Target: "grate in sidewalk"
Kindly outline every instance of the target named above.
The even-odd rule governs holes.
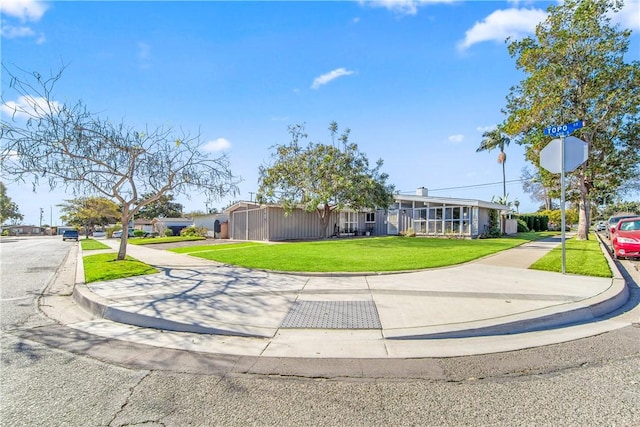
[[[281,325],[282,328],[307,328],[330,329],[380,329],[381,325],[376,307],[374,301],[296,301],[291,308]]]

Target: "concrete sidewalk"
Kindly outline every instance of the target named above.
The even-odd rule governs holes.
[[[253,356],[330,358],[399,358],[456,356],[514,350],[572,340],[631,325],[634,314],[605,318],[627,302],[629,292],[622,278],[605,279],[528,270],[529,265],[560,243],[559,237],[534,242],[464,265],[412,273],[360,276],[280,274],[221,265],[201,259],[143,246],[128,245],[128,255],[161,269],[160,274],[75,286],[74,297],[84,307],[97,315],[97,319],[68,325],[101,336],[165,347],[205,352]],[[115,249],[119,241],[104,240]]]

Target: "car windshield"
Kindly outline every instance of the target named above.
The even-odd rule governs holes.
[[[626,218],[630,218],[634,216],[619,216],[617,217],[612,217],[609,219],[609,223],[612,224],[616,224],[621,220]]]
[[[620,224],[620,230],[625,231],[635,231],[640,230],[640,218],[639,220],[631,221],[625,221]]]

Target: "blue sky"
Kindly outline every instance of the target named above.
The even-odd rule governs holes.
[[[328,127],[331,120],[351,130],[351,138],[372,161],[382,158],[391,183],[404,193],[425,186],[433,196],[487,199],[502,195],[502,171],[495,151],[476,153],[484,132],[505,119],[501,112],[510,87],[522,79],[508,53],[504,38],[530,36],[552,1],[450,1],[232,2],[42,2],[10,0],[1,2],[2,62],[44,73],[68,65],[54,95],[58,101],[72,103],[80,99],[101,116],[140,126],[168,125],[199,133],[211,151],[228,154],[233,173],[242,177],[239,195],[212,203],[220,209],[233,200],[249,200],[257,190],[259,166],[269,160],[272,145],[288,142],[287,126],[304,123],[313,142],[330,142]],[[30,185],[7,184],[9,196],[18,204],[27,224],[38,224],[43,207],[43,223],[60,224],[57,205],[73,195],[40,187],[34,195]],[[627,7],[614,19],[634,31],[629,59],[640,59],[640,2],[627,0]],[[514,144],[507,147],[507,181],[518,181],[525,165],[523,148]],[[538,205],[524,192],[519,181],[506,185],[510,200],[519,199],[521,212],[535,211]],[[205,210],[205,200],[197,194],[179,199],[186,211]],[[2,89],[6,94],[7,82],[3,70]]]

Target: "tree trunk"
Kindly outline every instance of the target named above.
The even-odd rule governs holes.
[[[503,161],[502,164],[503,183],[503,199],[505,204],[507,203],[506,199],[507,195],[506,190],[506,180],[505,165],[505,161]]]
[[[322,234],[319,238],[325,238],[329,237],[327,233],[331,211],[330,206],[326,205],[321,209],[317,209],[317,212],[319,216],[323,230]]]
[[[590,205],[588,189],[582,176],[579,181],[580,189],[579,215],[578,232],[576,238],[578,240],[588,240],[589,236],[589,223]]]
[[[125,260],[126,256],[126,250],[128,238],[128,225],[130,218],[130,216],[127,208],[125,207],[123,210],[121,220],[123,228],[122,231],[121,240],[118,253],[117,260],[120,261]]]

